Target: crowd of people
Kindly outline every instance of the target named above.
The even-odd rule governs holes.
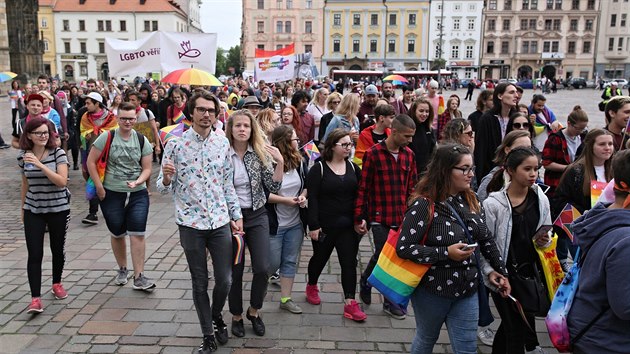
[[[576,243],[560,229],[557,254],[565,272],[575,258],[576,245],[590,249],[584,264],[584,286],[576,295],[575,319],[569,318],[570,327],[578,332],[592,313],[609,311],[592,332],[575,344],[576,353],[605,351],[622,353],[630,346],[630,302],[623,292],[630,284],[622,275],[628,264],[628,224],[612,226],[613,234],[597,244],[588,230],[630,217],[630,156],[626,131],[630,114],[630,96],[613,95],[605,103],[606,128],[587,130],[589,117],[579,105],[572,110],[564,127],[549,107],[545,95],[535,94],[529,104],[522,104],[523,90],[514,84],[501,83],[478,94],[475,112],[461,112],[459,96],[442,97],[437,81],[429,80],[421,90],[405,85],[399,98],[390,82],[381,85],[354,83],[347,92],[328,79],[317,82],[300,80],[273,84],[230,79],[221,87],[161,86],[154,82],[99,82],[91,79],[78,86],[40,76],[37,85],[21,88],[14,83],[17,100],[13,112],[13,147],[19,149],[18,164],[23,171],[21,203],[28,256],[28,277],[32,299],[26,312],[34,314],[45,311],[41,299],[44,234],[50,233],[52,256],[52,291],[57,300],[69,296],[62,284],[65,236],[70,214],[68,169],[83,170],[90,213],[81,221],[88,226],[98,224],[99,205],[107,227],[118,270],[113,282],[122,287],[133,277],[133,290],[152,291],[158,286],[144,271],[147,217],[150,206],[152,163],[160,163],[159,174],[153,185],[159,193],[172,193],[180,242],[191,275],[193,300],[203,335],[199,353],[211,353],[230,340],[222,309],[228,301],[232,336],[246,336],[243,313],[258,337],[266,334],[262,311],[269,283],[280,285],[279,308],[292,315],[304,312],[294,299],[294,282],[305,235],[313,243],[304,296],[308,304],[320,306],[319,277],[335,249],[339,258],[343,296],[340,314],[355,322],[369,321],[363,307],[372,305],[374,293],[368,280],[391,233],[399,232],[396,250],[398,257],[431,266],[411,296],[416,328],[411,353],[431,353],[444,323],[447,327],[451,345],[456,353],[477,353],[477,339],[497,353],[544,353],[535,334],[535,312],[520,313],[509,296],[519,297],[523,279],[540,276],[537,249],[550,244],[549,234],[531,241],[542,226],[550,225],[569,202],[581,212],[594,208],[576,226]],[[604,204],[591,205],[592,181],[614,184],[616,199]],[[371,235],[375,252],[358,276],[359,243]],[[382,310],[394,319],[405,319],[408,309],[385,298]],[[182,135],[167,141],[160,140],[159,129],[181,122],[186,126]],[[502,320],[496,332],[490,329],[488,291]],[[251,264],[251,286],[244,286],[245,261],[239,257],[246,247]],[[215,275],[211,299],[208,294],[208,257]],[[315,159],[302,148],[307,144],[321,147],[321,156]],[[243,308],[243,290],[249,288],[249,307]],[[127,264],[127,235],[130,246],[132,273]]]

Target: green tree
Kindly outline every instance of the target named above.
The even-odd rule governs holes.
[[[233,67],[235,71],[234,74],[238,75],[242,73],[241,66],[241,52],[240,45],[237,45],[230,48],[227,54],[226,68],[226,72],[230,67]]]
[[[446,60],[441,58],[438,58],[433,61],[431,65],[431,70],[438,70],[438,68],[443,69],[445,68]]]
[[[220,47],[217,48],[216,59],[215,76],[219,76],[227,73],[227,66],[226,64],[227,60],[224,49]]]

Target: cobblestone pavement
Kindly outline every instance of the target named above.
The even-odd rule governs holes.
[[[178,235],[173,216],[174,210],[170,196],[152,195],[147,230],[146,274],[157,281],[157,289],[152,293],[132,291],[131,284],[121,287],[114,284],[116,264],[110,248],[109,234],[102,219],[99,225],[87,227],[80,222],[87,212],[87,204],[83,197],[83,182],[79,171],[70,171],[70,189],[73,194],[71,220],[66,243],[66,263],[63,282],[70,295],[66,300],[54,300],[50,290],[51,260],[49,251],[45,251],[42,295],[45,311],[34,318],[24,312],[30,300],[26,271],[26,251],[22,226],[20,222],[19,193],[20,178],[15,159],[17,150],[0,150],[0,190],[4,201],[0,205],[0,353],[45,353],[70,352],[93,353],[192,353],[200,343],[200,330],[191,295],[191,283],[186,261],[178,241]],[[305,310],[301,316],[279,311],[279,286],[271,285],[261,314],[268,330],[264,337],[256,337],[248,323],[245,338],[231,338],[227,345],[220,347],[219,353],[359,353],[408,352],[415,328],[412,314],[402,321],[390,318],[381,311],[382,297],[373,293],[372,305],[364,308],[369,317],[365,323],[355,323],[342,317],[342,295],[339,264],[334,255],[320,280],[322,304],[316,307],[305,302],[306,264],[312,252],[310,243],[305,241],[295,285],[294,300]],[[549,104],[559,117],[565,117],[575,104],[581,104],[594,117],[600,117],[590,126],[602,126],[603,119],[595,106],[599,95],[592,90],[576,90],[550,95]],[[0,130],[6,140],[10,141],[10,110],[5,98],[0,99]],[[435,353],[451,353],[447,332],[444,328],[435,347]],[[373,247],[366,236],[360,246],[360,269],[365,265]],[[543,322],[539,319],[537,326],[542,345],[553,353]],[[473,102],[464,102],[463,109],[465,114],[472,112]],[[245,272],[245,289],[250,290],[251,273]],[[488,354],[491,348],[480,344],[479,351]],[[226,307],[224,317],[229,324],[231,318]],[[457,93],[463,97],[465,93],[461,88]],[[249,293],[244,293],[245,300],[249,300]],[[532,97],[529,90],[525,97]],[[498,319],[492,326],[498,327]]]

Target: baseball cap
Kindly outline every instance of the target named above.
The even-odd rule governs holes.
[[[38,94],[31,94],[26,97],[26,103],[30,102],[32,100],[37,100],[43,103],[44,97]]]
[[[378,90],[375,85],[371,84],[365,88],[365,95],[378,95]]]
[[[245,108],[249,106],[251,107],[253,106],[262,107],[262,106],[259,102],[256,96],[248,96],[243,101],[243,103],[242,107]]]
[[[101,95],[99,93],[95,92],[90,92],[90,93],[86,95],[82,95],[83,100],[84,99],[89,98],[96,102],[103,104],[103,99]]]

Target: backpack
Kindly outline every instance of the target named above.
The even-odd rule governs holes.
[[[581,254],[581,250],[578,248],[576,255],[577,260],[573,265],[558,288],[554,297],[547,315],[545,319],[545,323],[552,343],[557,350],[561,353],[567,353],[572,351],[573,344],[580,340],[583,335],[593,326],[610,307],[607,306],[596,316],[571,340],[567,320],[573,301],[578,288],[579,280],[582,264],[586,256],[586,253]],[[593,244],[607,232],[607,230],[596,239]]]

